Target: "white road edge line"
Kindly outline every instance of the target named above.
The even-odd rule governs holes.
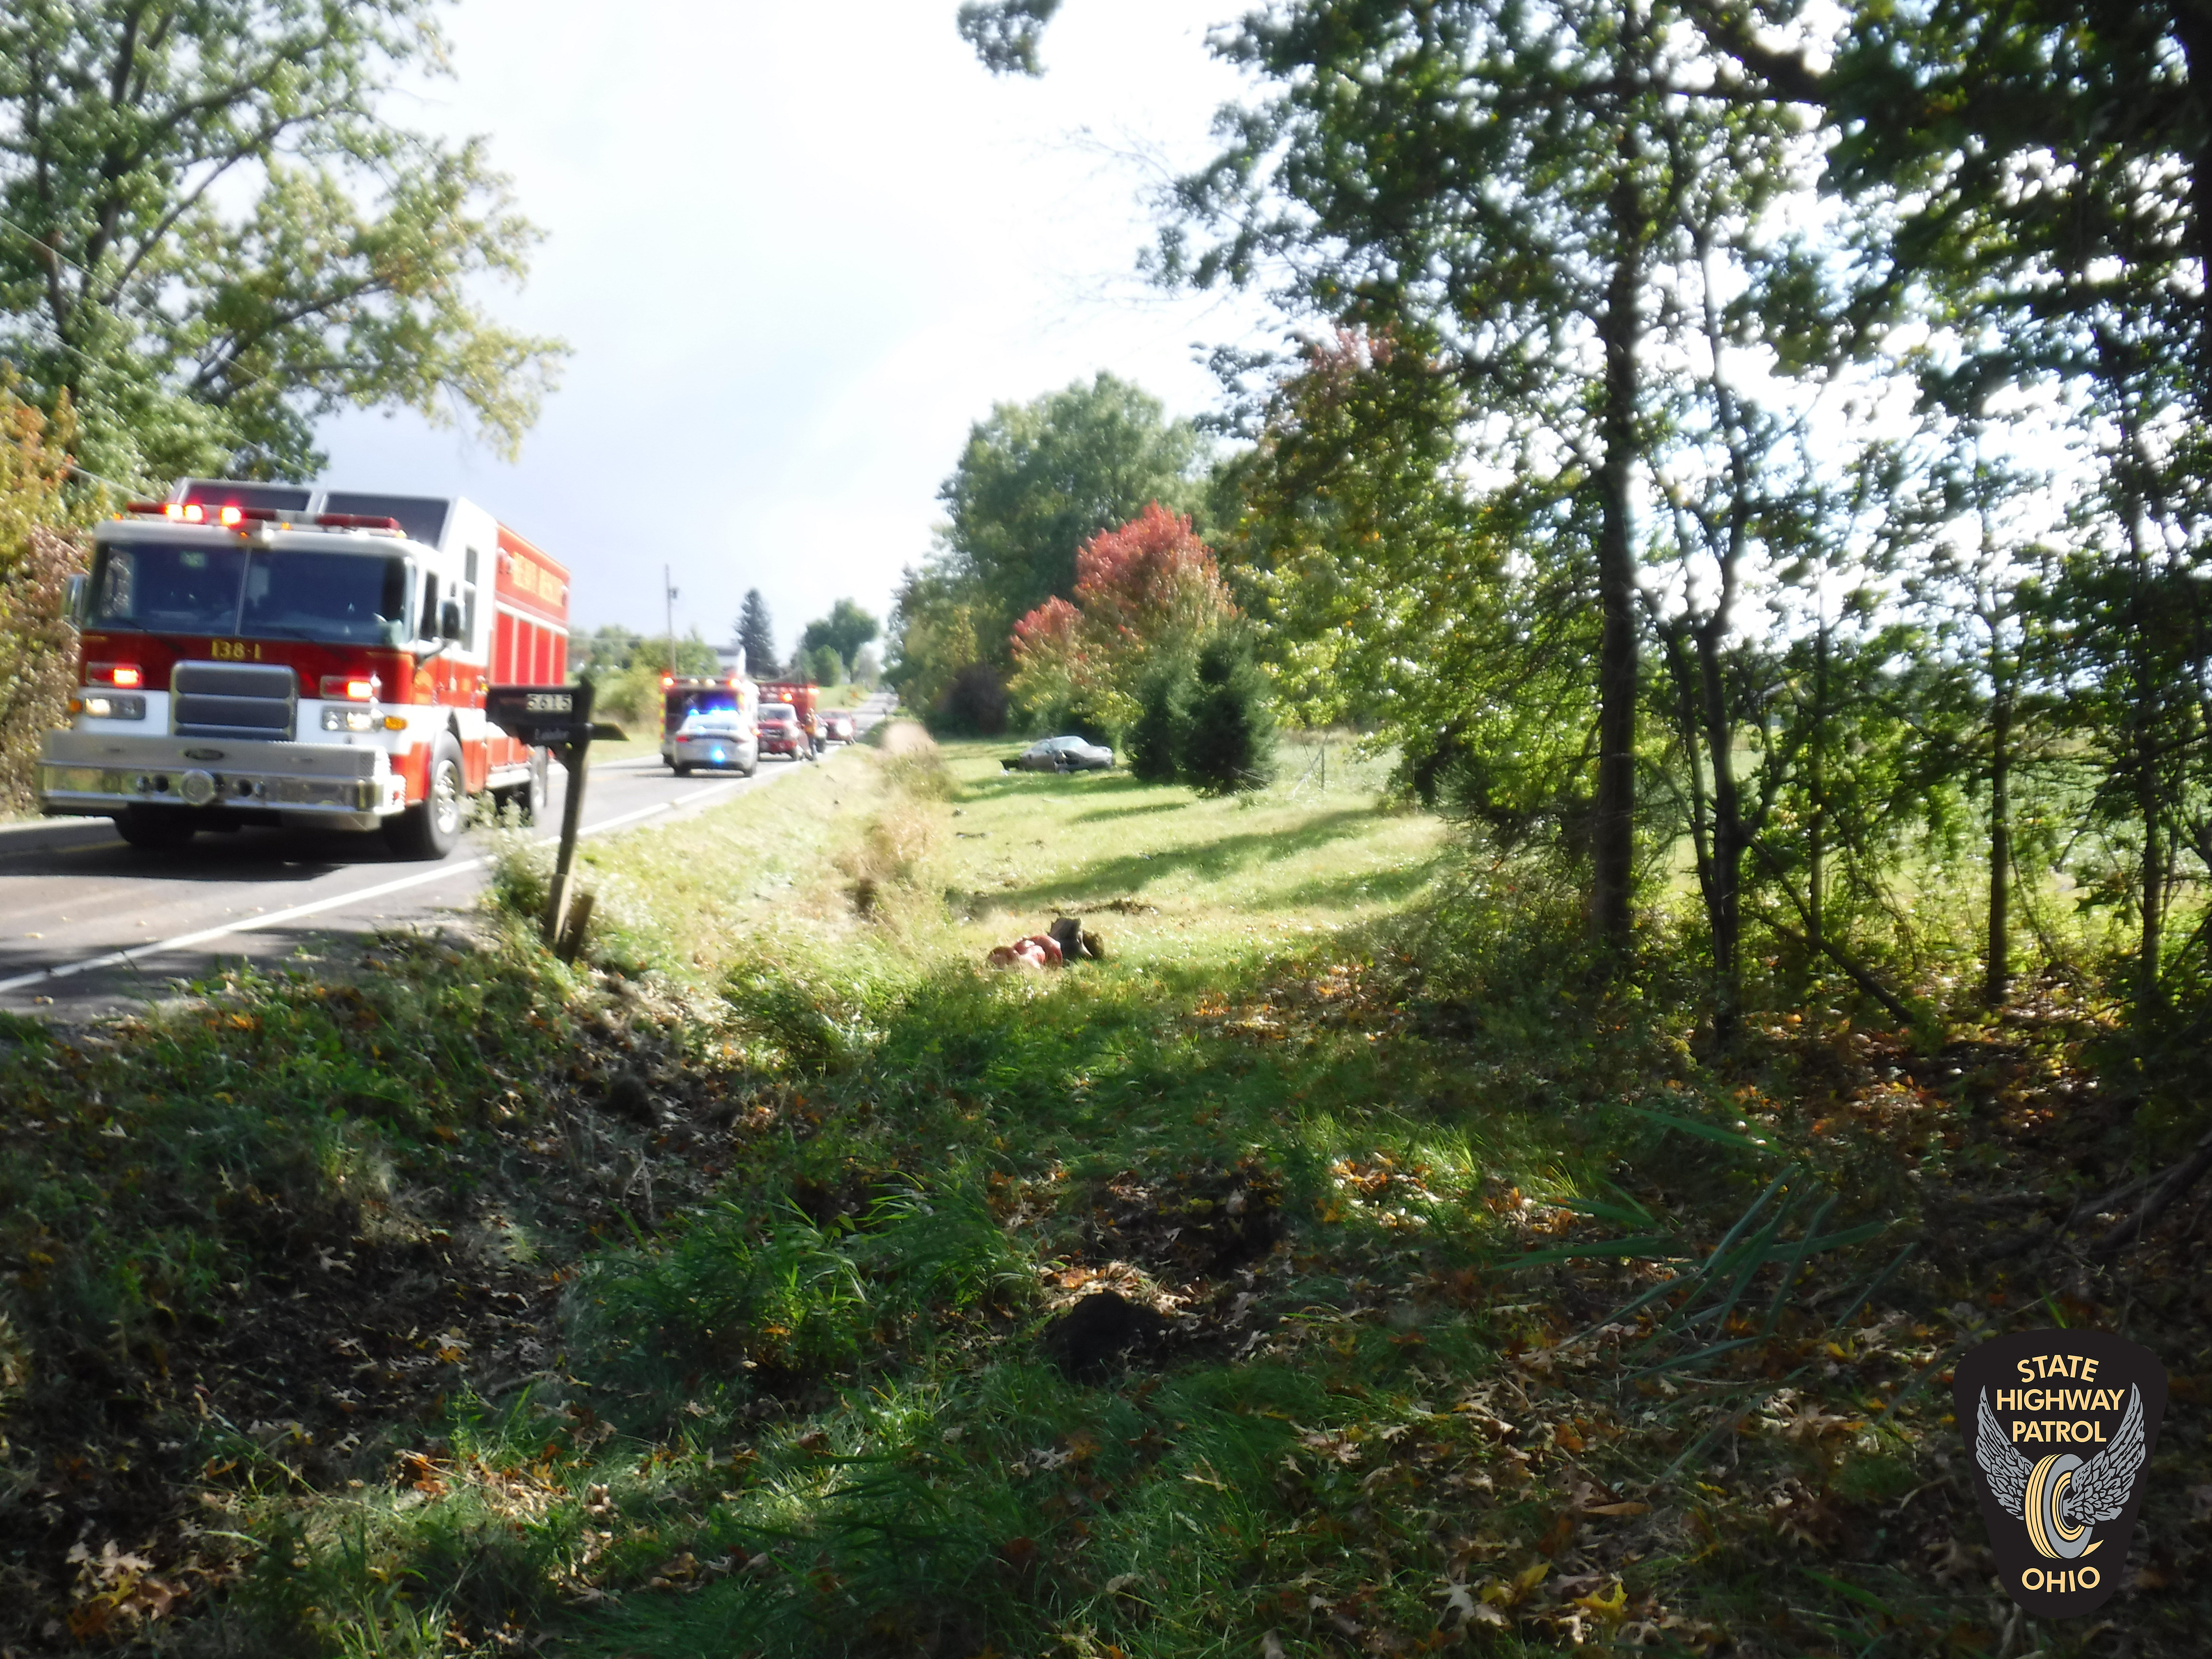
[[[479,857],[341,895],[76,963],[0,980],[0,994],[103,968],[136,963],[140,958],[191,947],[238,933],[264,931],[273,927],[468,872],[483,867],[488,860]],[[580,836],[596,835],[666,811],[708,804],[718,795],[726,793],[746,780],[735,779],[688,799],[664,801],[580,828]],[[541,842],[558,839],[556,834],[540,837]]]

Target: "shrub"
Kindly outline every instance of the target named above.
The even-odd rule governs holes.
[[[1200,649],[1176,755],[1182,780],[1204,793],[1225,793],[1263,787],[1272,776],[1275,730],[1268,686],[1248,637],[1240,631],[1225,629],[1217,632]]]
[[[1146,782],[1171,782],[1176,778],[1191,686],[1191,673],[1187,660],[1171,657],[1157,663],[1139,688],[1139,715],[1128,735],[1128,763],[1133,775]]]

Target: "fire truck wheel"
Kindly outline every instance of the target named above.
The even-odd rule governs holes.
[[[145,850],[173,850],[190,843],[196,833],[196,824],[178,811],[155,807],[131,807],[114,819],[117,832],[129,846]]]
[[[430,757],[428,799],[386,822],[384,830],[392,848],[404,857],[428,860],[445,857],[459,840],[467,799],[459,746],[449,732],[437,738]]]

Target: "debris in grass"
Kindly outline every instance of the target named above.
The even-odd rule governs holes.
[[[1108,1289],[1088,1295],[1048,1326],[1044,1340],[1048,1352],[1065,1373],[1077,1381],[1096,1381],[1106,1375],[1115,1364],[1134,1357],[1156,1352],[1170,1329],[1169,1322],[1155,1310],[1126,1299],[1117,1292]]]

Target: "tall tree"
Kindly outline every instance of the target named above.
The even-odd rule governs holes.
[[[2109,834],[2112,896],[2133,908],[2139,926],[2134,989],[2141,1014],[2160,1016],[2170,914],[2180,893],[2212,878],[2212,817],[2202,782],[2212,742],[2201,596],[2212,568],[2212,18],[2193,0],[1930,1],[1914,9],[1862,8],[1819,87],[1838,131],[1829,179],[1864,208],[1860,307],[1869,324],[1934,325],[1930,348],[1917,352],[1924,397],[1966,427],[1983,426],[2000,398],[2055,400],[2070,418],[2075,459],[2091,482],[2075,493],[2065,556],[2037,599],[2036,618],[2063,651],[2064,709],[2095,772],[2092,821]]]
[[[890,649],[884,676],[910,708],[927,712],[940,705],[964,670],[974,668],[993,673],[983,659],[992,653],[994,638],[978,621],[979,599],[973,583],[948,569],[941,560],[905,568],[895,593],[889,629]]]
[[[33,806],[33,782],[42,734],[67,722],[67,696],[76,684],[75,635],[62,614],[68,579],[84,567],[85,550],[75,532],[82,527],[90,503],[68,493],[71,409],[64,397],[53,419],[16,397],[8,377],[0,374],[0,811],[21,811]]]
[[[800,657],[811,659],[813,653],[825,647],[835,652],[841,665],[854,665],[862,647],[878,637],[882,628],[878,619],[848,598],[836,601],[829,616],[809,623],[802,632],[799,647]]]
[[[1069,724],[1079,714],[1106,732],[1127,729],[1139,714],[1139,689],[1163,659],[1176,659],[1188,671],[1211,637],[1237,613],[1212,555],[1187,516],[1170,514],[1155,502],[1126,525],[1100,532],[1082,546],[1073,601],[1052,596],[1015,623],[1013,653],[1018,669],[1008,689],[1030,718],[1056,726]]]
[[[1257,633],[1282,702],[1310,725],[1349,720],[1387,730],[1401,747],[1403,781],[1423,799],[1474,820],[1516,848],[1542,840],[1570,855],[1588,850],[1588,735],[1594,727],[1594,693],[1586,666],[1597,653],[1586,499],[1555,480],[1524,479],[1510,489],[1474,489],[1465,467],[1464,435],[1477,418],[1451,363],[1418,337],[1345,329],[1304,343],[1293,364],[1270,377],[1250,411],[1250,447],[1222,468],[1222,562]]]
[[[1249,15],[1217,45],[1267,90],[1223,125],[1232,142],[1208,168],[1182,184],[1164,248],[1166,274],[1197,283],[1268,283],[1292,316],[1426,343],[1480,419],[1481,461],[1569,497],[1597,609],[1589,827],[1590,912],[1595,933],[1617,952],[1628,943],[1636,850],[1639,503],[1652,494],[1655,440],[1679,380],[1702,356],[1702,320],[1670,309],[1673,294],[1698,289],[1699,261],[1738,229],[1788,167],[1789,118],[1775,102],[1722,82],[1670,0],[1568,0],[1540,9],[1510,0],[1300,0]]]
[[[759,678],[771,678],[779,671],[772,619],[766,600],[757,587],[747,591],[735,627],[738,642],[744,651],[748,673]]]
[[[517,214],[479,139],[453,147],[392,125],[378,105],[398,76],[445,69],[432,0],[231,0],[190,6],[129,0],[21,0],[0,11],[0,342],[43,402],[67,392],[80,418],[79,449],[95,471],[144,478],[190,471],[304,477],[318,469],[313,422],[337,407],[406,406],[441,424],[463,411],[502,453],[515,453],[566,349],[497,325],[473,294],[485,274],[520,280],[538,233]]]
[[[1019,73],[1035,76],[1042,72],[1036,52],[1043,27],[1057,12],[1061,0],[965,0],[956,15],[959,34],[975,50],[981,60],[995,73]]]
[[[1134,386],[1102,371],[1088,384],[1079,382],[1024,404],[1001,404],[973,428],[958,463],[939,492],[950,517],[937,564],[976,606],[978,646],[990,664],[1006,665],[1012,623],[1047,599],[1073,594],[1078,550],[1091,536],[1133,518],[1153,501],[1178,511],[1194,505],[1203,444],[1188,422],[1168,420],[1161,403]]]

